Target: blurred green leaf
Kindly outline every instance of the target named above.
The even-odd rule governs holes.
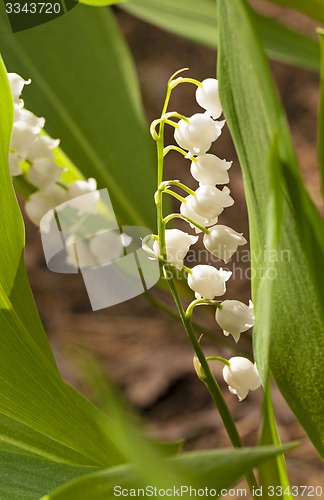
[[[290,493],[291,488],[287,473],[284,454],[280,453],[273,458],[267,461],[266,464],[262,464],[258,466],[258,473],[259,485],[263,487],[264,491],[269,491],[268,488],[271,487],[281,486],[284,493],[281,495],[279,494],[280,490],[277,491],[276,498],[281,498],[284,500],[293,500],[294,496]],[[264,392],[264,397],[262,409],[262,424],[261,435],[259,441],[259,445],[271,445],[280,446],[280,439],[278,433],[277,426],[272,403],[270,383],[268,379]]]
[[[253,15],[246,1],[236,0],[230,1],[218,0],[219,14],[221,18],[218,70],[223,107],[236,147],[243,171],[250,224],[251,258],[255,276],[252,282],[253,299],[256,304],[257,323],[254,333],[255,355],[262,378],[266,381],[269,366],[283,395],[320,453],[324,456],[324,401],[322,395],[324,376],[322,365],[324,353],[324,285],[322,277],[324,273],[324,230],[323,221],[305,189],[296,161],[285,117],[274,87]],[[280,162],[276,182],[271,182],[268,164],[275,137],[279,137],[277,158]],[[275,224],[280,228],[275,256],[269,253],[267,227],[273,223],[272,217],[276,218]],[[271,302],[270,318],[258,317],[259,305],[268,286],[270,286]],[[273,275],[268,277],[263,275],[272,261]],[[269,197],[273,199],[274,210],[269,213]]]
[[[154,204],[147,203],[155,191],[155,163],[153,142],[150,138],[143,114],[136,76],[128,50],[112,14],[107,8],[94,8],[78,4],[74,9],[54,21],[45,29],[41,26],[14,34],[10,32],[5,11],[0,13],[0,47],[9,70],[33,79],[33,83],[24,90],[24,99],[26,107],[35,113],[46,118],[46,130],[53,137],[61,138],[61,147],[86,177],[96,177],[99,188],[108,188],[120,224],[133,224],[155,228],[155,217]]]
[[[243,475],[254,466],[267,460],[280,452],[283,448],[265,447],[234,450],[223,450],[187,453],[180,456],[167,460],[174,470],[182,479],[182,488],[188,488],[182,490],[182,497],[189,498],[189,488],[207,488],[218,491],[216,496],[220,496],[221,489],[231,487]],[[154,482],[144,481],[135,474],[133,468],[129,466],[122,466],[112,468],[106,471],[101,471],[73,481],[46,496],[41,500],[69,500],[74,497],[80,500],[105,500],[118,495],[122,488],[144,488],[148,485],[154,493]],[[180,488],[172,483],[169,478],[163,477],[161,489],[174,488],[179,492],[174,494],[174,498],[179,496]],[[286,450],[291,448],[287,446]]]
[[[322,193],[324,197],[324,29],[318,29],[317,31],[319,35],[320,40],[321,56],[321,90],[319,110],[318,129],[318,149],[319,165],[321,176],[321,181]]]
[[[90,6],[99,7],[105,6],[112,5],[125,2],[130,0],[80,0],[80,3],[82,3]]]
[[[41,459],[29,456],[0,451],[0,498],[3,500],[35,500],[55,488],[75,478],[92,472],[95,469],[88,467],[77,467]]]
[[[123,10],[161,28],[199,43],[215,48],[217,47],[217,15],[215,5],[215,0],[179,0],[175,2],[171,0],[131,0],[120,6]],[[289,28],[274,19],[254,12],[259,27],[262,39],[268,54],[274,59],[287,63],[319,71],[320,62],[319,45],[315,40],[299,32]]]
[[[2,203],[0,218],[1,241],[0,246],[1,271],[0,278],[0,322],[1,340],[0,365],[0,439],[5,446],[11,446],[33,453],[72,463],[92,465],[101,464],[106,466],[122,462],[121,455],[114,445],[109,434],[109,419],[84,398],[64,383],[58,372],[35,306],[26,276],[23,259],[24,233],[22,219],[14,193],[9,173],[8,160],[9,142],[12,128],[13,110],[12,97],[5,68],[0,60],[0,175],[1,179],[0,192]]]
[[[277,4],[287,8],[299,11],[321,22],[324,22],[324,1],[322,0],[266,0],[269,2]]]

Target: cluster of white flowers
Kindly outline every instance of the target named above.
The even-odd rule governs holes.
[[[229,227],[218,224],[218,218],[225,208],[233,205],[234,201],[227,186],[220,189],[216,185],[223,185],[229,182],[228,168],[233,164],[208,152],[212,144],[221,134],[225,121],[217,121],[222,113],[217,79],[208,78],[202,82],[197,82],[196,101],[206,112],[197,113],[188,118],[182,117],[178,123],[174,124],[175,130],[174,137],[181,149],[182,154],[191,161],[190,172],[199,185],[195,191],[188,190],[189,195],[182,199],[180,207],[180,216],[196,229],[196,233],[204,232],[203,243],[206,249],[213,255],[227,263],[240,246],[248,243],[242,234]],[[223,295],[226,291],[226,283],[233,273],[208,265],[197,265],[190,269],[186,268],[188,275],[188,285],[195,293],[196,299],[212,300]],[[253,326],[254,322],[253,304],[250,300],[249,306],[237,300],[227,300],[217,304],[215,319],[227,337],[230,333],[237,343],[241,334]],[[223,374],[231,392],[237,395],[241,401],[245,398],[249,390],[253,390],[260,386],[260,382],[256,367],[246,358],[233,357],[224,368]],[[169,263],[178,269],[183,268],[185,257],[191,245],[197,242],[198,238],[178,229],[165,230],[166,257]],[[153,246],[154,253],[160,255],[159,241],[155,240]],[[177,185],[177,181],[169,181],[168,192],[171,184]],[[178,183],[179,187],[186,187]]]
[[[45,214],[58,205],[81,195],[95,191],[97,187],[95,179],[79,180],[67,185],[59,180],[65,169],[55,163],[53,150],[59,146],[59,139],[53,139],[43,132],[45,121],[44,117],[38,117],[24,107],[24,103],[20,96],[25,85],[31,84],[31,80],[26,81],[16,73],[8,73],[8,78],[13,97],[14,111],[14,121],[10,145],[9,164],[11,176],[18,176],[23,174],[22,165],[26,165],[25,177],[37,190],[29,196],[25,206],[26,214],[35,225],[39,225],[40,221]],[[87,207],[83,201],[82,206],[75,207],[83,211],[91,210],[91,207]]]

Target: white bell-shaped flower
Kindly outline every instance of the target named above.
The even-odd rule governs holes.
[[[183,231],[176,229],[165,230],[166,247],[166,251],[167,257],[168,262],[178,269],[182,269],[184,259],[191,245],[197,242],[199,236],[193,236]],[[153,246],[153,250],[156,255],[160,255],[160,246],[158,241],[154,241]]]
[[[222,191],[213,186],[207,185],[202,185],[195,191],[195,195],[189,199],[185,199],[192,210],[206,219],[212,219],[219,216],[222,211],[226,207],[233,205],[234,201],[230,194],[230,190],[225,186]]]
[[[196,100],[199,105],[204,109],[205,109],[210,116],[215,119],[219,117],[222,113],[222,107],[220,102],[218,84],[218,80],[212,78],[208,78],[202,81],[202,86],[197,88],[196,93]]]
[[[76,245],[72,244],[68,239],[66,243],[66,253],[67,251],[66,259],[66,263],[70,265],[75,268],[83,269],[96,266],[97,264],[96,258],[93,255],[89,247],[88,240],[82,240],[78,241]]]
[[[78,210],[82,214],[96,214],[97,210],[97,203],[100,198],[100,194],[97,190],[97,184],[95,178],[90,178],[86,181],[80,180],[75,181],[69,185],[66,194],[66,199],[69,200],[69,206],[74,208]],[[82,196],[84,195],[90,195],[88,196]]]
[[[51,137],[43,135],[44,136],[37,136],[35,141],[31,147],[28,152],[28,160],[31,162],[39,158],[45,158],[52,159],[54,158],[53,149],[59,146],[60,140],[58,139],[52,139]]]
[[[25,85],[27,85],[31,83],[30,79],[26,81],[20,76],[18,74],[14,73],[9,73],[7,74],[12,93],[14,102],[19,103],[20,96]]]
[[[246,245],[247,241],[242,235],[231,228],[223,225],[216,225],[210,229],[210,233],[204,235],[203,242],[205,247],[211,254],[227,263],[235,252],[237,251],[238,246]]]
[[[22,121],[14,122],[10,144],[10,148],[14,150],[19,154],[22,159],[26,159],[29,151],[35,142],[36,141],[37,133],[26,123]]]
[[[212,266],[206,265],[196,265],[191,270],[191,274],[188,275],[188,285],[195,293],[196,298],[214,299],[214,297],[223,295],[226,290],[226,283],[232,274],[230,271],[226,271],[221,268],[219,270]]]
[[[28,181],[39,189],[45,192],[51,189],[52,187],[60,177],[63,171],[63,169],[55,164],[50,159],[46,158],[39,158],[35,159],[33,163],[27,172],[26,177]]]
[[[189,122],[182,120],[178,121],[178,126],[175,130],[174,137],[179,146],[188,151],[189,156],[204,154],[210,149],[211,145],[221,134],[221,130],[225,123],[225,121],[220,122],[211,120],[213,119],[204,113],[197,113],[189,118]]]
[[[225,365],[223,369],[223,377],[228,386],[230,392],[238,396],[240,402],[245,399],[249,391],[258,389],[261,385],[260,378],[257,369],[256,364],[254,364],[246,358],[237,356],[229,359],[230,366]]]
[[[38,117],[30,111],[26,109],[19,109],[15,111],[15,121],[21,121],[27,124],[32,130],[35,134],[38,134],[44,127],[45,123],[45,119],[42,117]]]
[[[27,214],[30,219],[35,225],[39,226],[40,221],[45,214],[51,210],[65,201],[65,191],[61,187],[54,185],[49,192],[45,193],[41,191],[37,191],[30,196],[25,205],[25,210]]]
[[[233,337],[236,343],[239,341],[241,333],[246,331],[254,325],[254,308],[251,299],[249,302],[249,306],[237,300],[226,300],[221,303],[221,307],[216,310],[215,318],[220,327],[223,329],[224,335],[228,336],[230,333]]]
[[[222,160],[216,156],[211,154],[205,154],[197,157],[196,161],[192,161],[190,170],[193,177],[202,185],[210,185],[214,186],[217,184],[225,184],[229,182],[229,176],[227,171],[231,166],[233,162],[227,162],[226,160]]]
[[[190,195],[184,199],[186,200],[180,204],[180,212],[182,215],[187,217],[201,226],[205,227],[216,224],[218,220],[218,217],[216,217],[210,220],[211,219],[206,219],[192,210],[191,205],[191,201],[192,195]],[[202,231],[201,230],[197,228],[197,227],[190,223],[190,227],[195,228],[196,233],[200,233]],[[188,199],[190,201],[187,203]]]
[[[109,231],[104,233],[96,235],[95,237],[91,238],[89,243],[89,247],[97,262],[97,264],[102,265],[110,263],[124,255],[124,248],[122,239],[121,234],[114,231]]]

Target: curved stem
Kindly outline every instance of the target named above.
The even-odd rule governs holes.
[[[193,196],[197,196],[196,195],[195,191],[191,189],[187,186],[178,180],[167,180],[169,181],[164,181],[159,187],[160,190],[163,186],[163,185],[168,186],[176,186],[183,190],[187,193]]]
[[[209,229],[208,229],[194,221],[194,220],[188,217],[181,214],[175,213],[173,213],[163,219],[163,221],[165,225],[171,220],[177,218],[181,219],[196,227],[201,230],[204,234],[208,234],[210,233]]]
[[[210,305],[217,307],[215,308],[220,308],[222,307],[220,303],[218,301],[205,299],[201,298],[203,299],[198,299],[191,302],[187,308],[186,313],[186,317],[190,319],[192,316],[193,310],[196,306],[207,305],[207,306]]]

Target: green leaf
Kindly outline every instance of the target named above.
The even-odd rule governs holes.
[[[50,136],[61,138],[61,147],[86,177],[96,177],[99,188],[108,188],[120,224],[133,224],[155,228],[155,216],[154,205],[147,202],[155,191],[154,147],[144,119],[134,68],[127,48],[112,14],[106,7],[96,9],[83,5],[77,5],[74,9],[52,22],[49,30],[41,26],[14,34],[10,32],[5,12],[0,13],[0,44],[8,69],[34,81],[24,91],[25,106],[35,113],[46,118],[46,129]]]
[[[129,0],[81,0],[81,2],[79,2],[90,6],[99,7],[105,6],[112,5],[128,1]]]
[[[221,19],[218,66],[218,75],[224,112],[233,137],[243,171],[249,215],[252,266],[255,274],[252,284],[253,297],[256,307],[257,324],[254,333],[255,357],[265,383],[269,366],[283,395],[320,453],[324,456],[324,401],[322,395],[324,379],[322,364],[324,353],[324,316],[323,312],[324,286],[322,278],[324,271],[324,232],[323,221],[311,200],[302,181],[293,150],[285,117],[273,84],[271,76],[254,21],[253,15],[246,1],[236,0],[230,1],[218,0],[219,14]],[[276,170],[278,178],[272,183],[269,168],[269,160],[276,136],[278,140],[278,151],[276,157],[280,164]],[[279,231],[278,241],[275,257],[269,253],[268,228],[274,222]],[[271,301],[270,318],[262,317],[264,294],[270,293]],[[264,278],[264,273],[271,263],[275,276]],[[273,199],[274,209],[269,212],[269,199]]]
[[[179,0],[175,2],[171,0],[131,0],[125,4],[119,5],[123,10],[168,31],[213,48],[217,48],[217,18],[214,0]],[[320,56],[318,43],[310,37],[289,28],[274,19],[254,12],[259,27],[262,39],[269,56],[280,61],[318,71],[320,66],[319,61]]]
[[[208,488],[217,492],[217,496],[220,496],[221,490],[231,487],[238,479],[254,466],[265,461],[281,452],[283,448],[264,447],[233,450],[223,450],[187,453],[166,461],[182,480],[182,488],[188,488],[187,490],[182,489],[182,497],[189,498],[189,485],[193,488]],[[130,488],[144,488],[148,486],[154,491],[154,482],[144,481],[134,473],[134,469],[130,466],[122,466],[112,468],[106,471],[101,471],[73,481],[46,496],[41,500],[69,500],[74,497],[80,500],[104,500],[118,495],[122,488],[128,488],[128,496],[132,496]],[[180,492],[180,488],[172,483],[169,478],[164,477],[161,488],[165,489],[170,488]],[[175,493],[174,498],[179,494]]]
[[[12,97],[7,78],[6,69],[0,60],[0,175],[1,179],[0,194],[2,205],[0,216],[0,229],[1,233],[0,256],[2,265],[0,277],[0,322],[1,340],[0,363],[0,438],[6,446],[10,445],[33,453],[72,463],[92,465],[109,465],[121,463],[122,457],[109,434],[109,419],[84,398],[64,383],[59,374],[38,315],[27,280],[23,262],[24,231],[21,217],[9,174],[8,159],[9,144],[12,128],[13,110]]]
[[[293,500],[293,496],[290,492],[291,488],[287,473],[284,454],[279,454],[270,460],[265,464],[258,466],[258,473],[259,485],[263,487],[264,491],[269,491],[268,488],[271,487],[281,486],[284,494],[280,495],[278,490],[276,497],[285,500]],[[278,433],[272,402],[271,393],[271,389],[269,381],[267,381],[264,393],[264,397],[262,409],[262,426],[261,435],[259,441],[259,445],[271,445],[280,446],[280,439]]]
[[[319,28],[317,31],[319,35],[320,40],[321,56],[321,90],[319,110],[318,129],[318,151],[319,165],[321,177],[321,181],[322,193],[324,197],[324,30]]]
[[[93,469],[88,467],[77,467],[41,459],[29,456],[0,451],[0,498],[3,500],[34,500],[65,483],[93,471]]]
[[[272,3],[278,4],[284,7],[302,12],[311,17],[321,22],[324,22],[324,0],[306,0],[308,1],[300,0],[266,0]]]

